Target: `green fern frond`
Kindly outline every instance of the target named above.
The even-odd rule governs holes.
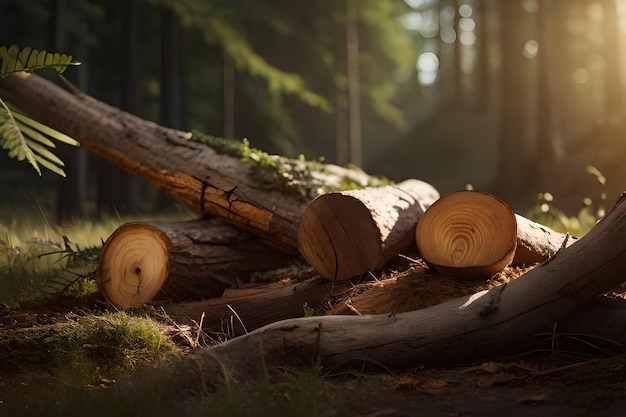
[[[21,49],[16,45],[11,45],[10,47],[0,46],[0,60],[2,64],[0,68],[0,78],[14,72],[25,71],[32,71],[48,67],[54,68],[58,73],[62,73],[71,65],[80,65],[79,62],[73,61],[73,57],[70,55],[55,53],[50,53],[44,50],[39,50],[28,47]]]
[[[57,174],[66,177],[63,168],[64,164],[52,151],[56,146],[52,139],[70,145],[77,146],[78,142],[68,136],[46,126],[8,107],[0,98],[0,146],[8,152],[9,157],[14,158],[19,161],[26,160],[32,165],[39,175],[41,175],[40,165]]]

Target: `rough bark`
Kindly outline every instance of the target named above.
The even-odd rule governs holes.
[[[310,265],[323,277],[333,280],[345,280],[372,271],[377,271],[384,267],[390,260],[413,245],[415,225],[424,211],[423,203],[429,205],[437,199],[439,194],[431,185],[417,180],[409,180],[394,186],[381,187],[324,194],[311,202],[302,215],[298,235],[299,250]]]
[[[251,282],[251,274],[287,266],[295,257],[276,250],[259,239],[216,218],[180,222],[130,223],[121,226],[108,238],[103,248],[98,269],[98,283],[101,292],[106,299],[118,308],[138,307],[154,300],[190,300],[222,296],[226,287],[237,287],[241,284]]]
[[[163,127],[110,106],[84,94],[74,95],[35,74],[17,73],[0,79],[0,95],[44,123],[78,140],[82,145],[130,173],[141,177],[197,213],[217,216],[269,240],[286,251],[297,252],[297,228],[300,217],[309,200],[300,196],[269,189],[249,175],[249,166],[238,158],[219,153],[206,145],[189,140],[189,133]],[[329,181],[339,183],[346,178],[364,185],[376,179],[358,171],[325,164],[321,173]]]
[[[424,309],[395,315],[310,317],[281,321],[221,344],[212,349],[198,349],[176,368],[176,381],[200,387],[223,375],[223,370],[228,368],[228,375],[248,375],[262,366],[315,364],[327,369],[354,364],[368,363],[392,369],[404,368],[421,364],[459,364],[476,362],[511,352],[579,307],[621,283],[626,262],[626,192],[612,211],[577,243],[561,250],[556,256],[510,283]]]

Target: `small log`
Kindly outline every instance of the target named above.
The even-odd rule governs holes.
[[[283,267],[295,258],[277,250],[257,237],[223,222],[217,218],[182,222],[130,223],[120,226],[107,240],[102,250],[98,270],[98,282],[100,291],[106,299],[118,308],[138,307],[157,299],[187,300],[222,296],[225,288],[238,286],[242,282],[249,282],[251,273]]]
[[[343,280],[372,271],[379,270],[389,261],[412,244],[415,226],[423,211],[422,200],[428,204],[437,199],[439,193],[430,185],[418,180],[409,180],[395,186],[375,187],[359,190],[329,193],[318,197],[308,205],[302,216],[298,231],[298,245],[301,254],[320,275],[330,280]]]
[[[520,215],[516,215],[517,229],[517,243],[515,255],[511,264],[521,266],[530,266],[545,261],[556,254],[563,246],[567,247],[576,241],[576,238],[555,231],[546,226],[540,224],[530,220]]]
[[[451,193],[436,201],[419,220],[415,232],[415,237],[419,252],[424,261],[438,271],[453,275],[471,279],[488,278],[504,269],[513,259],[516,247],[517,227],[515,214],[502,200],[486,192],[465,190]]]

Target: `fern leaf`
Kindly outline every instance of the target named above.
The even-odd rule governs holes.
[[[45,136],[39,132],[20,122],[20,120],[15,116],[18,114],[13,111],[13,115],[16,120],[16,124],[24,136],[31,141],[35,141],[41,144],[52,148],[56,147],[54,143],[49,139]]]
[[[20,113],[16,110],[7,106],[0,98],[0,145],[7,151],[9,156],[20,161],[26,159],[35,169],[41,175],[40,165],[61,176],[65,177],[64,164],[52,151],[56,146],[54,140],[71,145],[78,145],[77,141]]]
[[[42,134],[55,140],[59,142],[67,144],[73,146],[78,146],[79,142],[69,136],[62,133],[49,127],[30,118],[20,113],[14,108],[10,105],[9,108],[13,113],[13,116],[20,122],[24,125],[29,126],[36,130]]]
[[[65,164],[48,148],[27,138],[27,143],[30,149],[32,150],[36,160],[40,163],[47,161],[53,164],[60,166],[64,166]]]
[[[17,45],[12,45],[8,48],[4,46],[0,47],[0,59],[2,62],[0,69],[0,78],[12,72],[25,71],[32,71],[47,67],[51,67],[61,74],[71,65],[80,65],[80,63],[73,60],[71,55],[55,53],[50,53],[43,50],[39,50],[26,47],[20,50]]]
[[[4,102],[0,98],[0,143],[3,149],[7,150],[10,157],[14,158],[20,161],[25,159],[32,165],[39,175],[41,175],[41,171],[33,153],[27,143],[26,139],[20,130],[16,121]]]

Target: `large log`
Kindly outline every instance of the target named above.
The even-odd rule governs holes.
[[[298,232],[298,242],[300,252],[310,265],[322,276],[331,280],[343,280],[372,271],[377,271],[384,267],[389,261],[414,243],[414,230],[418,220],[425,210],[423,204],[430,206],[439,196],[438,192],[429,184],[416,180],[408,180],[397,185],[329,193],[320,196],[310,203],[303,213]]]
[[[105,243],[100,256],[98,271],[98,283],[100,291],[106,299],[118,308],[138,307],[156,299],[189,300],[221,296],[225,289],[249,282],[252,274],[285,266],[294,261],[294,256],[279,251],[249,233],[225,223],[217,218],[175,222],[126,223],[112,233]]]
[[[274,323],[210,349],[202,348],[189,355],[175,370],[175,383],[199,388],[223,377],[225,368],[230,376],[245,375],[264,366],[281,365],[317,365],[326,369],[357,364],[371,364],[391,369],[404,368],[421,364],[456,364],[471,363],[502,355],[523,345],[537,333],[550,327],[566,315],[595,297],[615,287],[623,281],[626,262],[626,192],[611,212],[581,239],[516,280],[500,286],[424,309],[406,313],[371,316],[329,316],[292,319]]]
[[[326,183],[338,184],[347,181],[359,186],[382,184],[379,179],[366,175],[360,170],[324,165],[311,177],[310,184],[304,184],[304,197],[271,189],[248,174],[250,166],[237,157],[219,153],[210,147],[191,140],[189,133],[163,127],[101,102],[85,94],[73,94],[34,74],[16,73],[0,79],[0,96],[45,124],[74,138],[87,148],[128,172],[144,179],[199,214],[218,216],[257,235],[264,237],[286,251],[297,252],[297,229],[301,214],[308,203]],[[299,161],[292,161],[295,166]]]

